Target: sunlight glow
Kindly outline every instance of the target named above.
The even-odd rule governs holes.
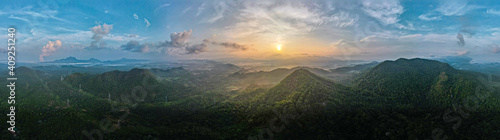
[[[281,47],[282,49],[281,45],[277,45],[277,50],[280,51],[281,51]]]

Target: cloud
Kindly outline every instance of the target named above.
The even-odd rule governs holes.
[[[197,11],[196,16],[198,16],[206,9],[205,6],[207,4],[204,3],[198,7]]]
[[[199,43],[190,44],[189,40],[192,34],[192,29],[187,31],[179,32],[180,33],[175,32],[170,34],[170,41],[164,41],[157,43],[144,43],[142,44],[134,40],[130,41],[126,44],[119,46],[123,50],[134,52],[140,52],[144,53],[149,52],[171,53],[190,54],[199,54],[203,52],[206,52],[209,45],[221,46],[229,49],[245,51],[249,49],[248,45],[237,44],[239,43],[225,42],[219,42],[207,39],[205,39]]]
[[[130,41],[126,44],[120,46],[121,49],[133,52],[141,52],[143,53],[155,51],[157,52],[164,53],[178,52],[182,54],[199,54],[199,53],[207,51],[208,41],[204,41],[198,44],[196,44],[192,45],[188,43],[189,38],[191,37],[192,31],[193,30],[189,30],[189,31],[178,32],[180,33],[175,32],[170,35],[170,41],[165,41],[157,43],[145,43],[141,44],[137,41]]]
[[[369,0],[362,2],[362,6],[363,6],[362,10],[368,15],[372,17],[377,19],[381,24],[385,25],[394,24],[398,22],[399,21],[399,17],[404,11],[403,7],[400,5],[399,1],[394,0],[386,1],[367,1]]]
[[[232,49],[234,50],[238,50],[245,51],[249,49],[249,47],[248,46],[236,43],[228,42],[222,42],[212,41],[208,39],[205,39],[203,42],[209,43],[213,45],[222,46],[226,48]]]
[[[120,48],[123,50],[125,50],[133,52],[148,52],[149,50],[149,46],[146,44],[141,44],[137,41],[131,41],[126,44],[121,46]]]
[[[149,21],[145,18],[144,19],[144,23],[146,23],[146,28],[147,28],[151,25]]]
[[[494,43],[490,45],[492,48],[492,52],[495,53],[500,53],[500,49],[499,45],[498,45],[495,43]]]
[[[349,41],[342,39],[340,40],[339,40],[330,44],[332,48],[333,48],[336,53],[337,54],[334,54],[340,56],[345,58],[343,59],[348,59],[349,55],[359,54],[359,53],[363,51],[356,45],[356,42]]]
[[[428,21],[439,20],[441,19],[441,14],[440,16],[438,12],[428,12],[430,13],[423,14],[418,17],[419,19]]]
[[[234,18],[236,22],[231,26],[225,29],[225,35],[231,38],[246,38],[259,39],[263,41],[269,41],[265,43],[274,43],[278,42],[283,43],[285,39],[289,40],[293,40],[292,38],[302,37],[323,27],[327,28],[328,25],[332,25],[339,27],[346,27],[351,26],[358,20],[352,17],[348,12],[335,13],[323,7],[309,3],[302,3],[294,1],[283,3],[272,1],[245,1]]]
[[[460,46],[464,46],[465,45],[465,41],[462,34],[460,33],[458,33],[456,37],[458,39],[457,44]]]
[[[207,20],[206,21],[206,22],[211,23],[213,23],[223,18],[224,16],[224,14],[227,8],[227,6],[224,2],[220,2],[216,5],[215,3],[214,6],[215,12],[215,16]]]
[[[91,28],[91,30],[93,34],[92,39],[94,40],[91,44],[87,49],[100,49],[105,48],[107,43],[102,41],[102,39],[103,37],[108,35],[113,28],[113,25],[109,25],[105,23],[102,26],[100,25],[95,26]]]
[[[15,15],[11,15],[7,18],[21,20],[27,22],[27,23],[31,23],[28,19],[14,16]]]
[[[40,62],[44,62],[44,58],[45,56],[49,56],[54,52],[59,49],[62,45],[62,42],[59,40],[57,40],[53,42],[51,41],[49,41],[44,47],[43,45],[42,52],[39,57],[39,60]]]
[[[22,16],[27,18],[40,19],[52,19],[63,22],[68,22],[67,20],[59,18],[55,16],[59,12],[56,10],[51,10],[47,8],[40,11],[35,8],[34,9],[32,5],[28,6],[26,6],[19,9],[10,9],[6,11],[0,11],[0,15],[7,14]]]
[[[185,31],[177,33],[175,32],[170,35],[170,40],[171,38],[170,45],[177,47],[181,47],[186,44],[187,40],[191,37],[192,30],[188,30],[190,31]]]
[[[466,12],[461,11],[467,6],[467,1],[460,0],[456,1],[447,0],[443,2],[442,2],[438,8],[435,10],[441,13],[446,16],[458,15],[462,15]]]
[[[204,42],[202,43],[190,46],[185,47],[186,53],[187,54],[199,54],[199,53],[207,51],[207,44]]]
[[[167,3],[168,4],[164,4],[160,6],[154,10],[154,14],[155,13],[159,12],[157,11],[165,7],[167,7],[171,5]]]
[[[470,53],[470,51],[466,50],[460,50],[462,51],[458,51],[457,54],[458,56],[462,56],[466,55]]]
[[[356,47],[355,43],[353,42],[347,41],[343,39],[339,40],[338,41],[331,44],[332,46],[337,47]]]
[[[191,10],[192,8],[193,7],[189,7],[185,9],[180,13],[184,14]]]
[[[329,17],[328,22],[331,22],[334,26],[342,28],[351,26],[358,21],[359,17],[356,15],[355,17],[351,17],[350,13],[349,12],[341,11],[339,12],[334,14]]]
[[[138,20],[139,18],[137,14],[135,12],[133,15],[134,19]]]
[[[470,6],[466,0],[445,0],[440,3],[438,7],[427,13],[421,15],[418,17],[422,20],[430,21],[435,20],[439,20],[444,16],[462,16],[473,10],[485,8],[483,6],[471,5]]]
[[[487,9],[487,13],[489,14],[500,15],[500,10],[492,9]]]

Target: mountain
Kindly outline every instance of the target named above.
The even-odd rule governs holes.
[[[348,88],[344,86],[337,84],[330,80],[326,79],[314,74],[309,71],[305,69],[298,69],[289,75],[284,79],[277,85],[269,90],[263,97],[267,102],[277,102],[280,104],[286,103],[301,104],[325,104],[330,97],[334,96],[338,96],[337,98],[345,95],[338,92],[348,90]]]
[[[143,69],[135,68],[129,71],[120,71],[116,70],[94,75],[89,74],[75,73],[68,76],[63,80],[69,83],[74,87],[79,87],[81,84],[81,89],[86,92],[93,94],[98,97],[107,99],[109,95],[112,100],[120,100],[124,96],[132,96],[132,94],[137,94],[133,96],[143,97],[145,102],[165,102],[165,96],[168,96],[168,100],[176,100],[200,93],[196,87],[185,84],[189,82],[182,76],[190,76],[183,68],[174,68],[165,70],[157,69]]]
[[[456,102],[460,101],[467,96],[475,94],[474,91],[478,87],[484,87],[478,80],[477,78],[480,74],[473,72],[457,70],[451,67],[449,64],[440,62],[435,60],[429,60],[416,58],[414,59],[406,59],[402,58],[395,61],[385,61],[374,67],[356,79],[354,87],[360,90],[368,90],[382,97],[384,102],[390,104],[395,104],[409,107],[440,106],[448,106]]]
[[[360,72],[373,67],[379,64],[379,62],[374,61],[366,64],[361,64],[353,66],[343,67],[336,68],[334,69],[329,70],[334,73],[345,73]]]
[[[71,56],[63,59],[59,59],[51,62],[44,62],[47,63],[90,63],[94,64],[97,63],[114,64],[132,63],[141,62],[148,61],[146,60],[135,59],[131,59],[123,58],[118,60],[114,60],[102,61],[98,59],[92,58],[91,58],[88,60],[81,60]]]
[[[65,58],[66,59],[61,59],[50,62],[46,62],[49,63],[100,63],[101,61],[97,59],[93,58],[91,58],[88,60],[80,60],[74,57],[70,57],[72,56]]]
[[[101,74],[95,75],[77,73],[69,75],[65,80],[75,87],[79,87],[81,84],[81,89],[87,92],[92,93],[99,97],[103,98],[107,98],[109,93],[112,97],[112,99],[117,99],[117,101],[122,94],[129,94],[133,91],[139,91],[152,92],[154,85],[158,86],[158,82],[156,81],[155,77],[149,70],[145,69],[140,69],[136,68],[129,71],[118,71],[118,70],[107,72]]]
[[[320,75],[324,77],[330,76],[331,74],[330,72],[323,69],[318,68],[300,67],[289,68],[280,68],[269,71],[265,71],[253,72],[246,73],[243,71],[236,72],[230,75],[230,78],[234,78],[239,84],[240,85],[245,86],[245,87],[252,84],[267,85],[273,85],[277,84],[281,81],[286,77],[295,71],[300,69],[304,69],[309,71],[315,74]]]
[[[149,61],[147,60],[135,59],[131,59],[123,58],[122,59],[116,60],[111,60],[105,61],[102,63],[111,64],[118,64],[129,63],[144,62]]]

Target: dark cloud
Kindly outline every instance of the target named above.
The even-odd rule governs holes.
[[[245,51],[249,49],[248,46],[240,44],[229,42],[222,42],[212,41],[208,39],[205,39],[204,42],[212,44],[212,45],[223,46],[223,47],[237,50]]]
[[[166,53],[173,50],[179,50],[184,54],[199,54],[199,53],[207,51],[207,47],[209,42],[205,41],[201,43],[193,45],[189,44],[188,41],[192,33],[192,30],[188,30],[190,31],[185,31],[177,33],[175,32],[170,35],[170,37],[171,41],[165,41],[157,43],[144,43],[142,44],[137,41],[131,41],[124,45],[120,46],[121,49],[133,52],[143,52],[143,53],[152,51],[156,51]]]
[[[208,49],[206,49],[207,47],[207,43],[204,42],[199,44],[186,47],[185,48],[186,54],[198,54],[202,52],[204,52]]]
[[[149,46],[146,44],[141,44],[137,41],[131,41],[126,44],[121,46],[120,48],[123,50],[125,50],[133,52],[148,52],[149,50]]]
[[[245,45],[229,42],[221,42],[213,41],[208,39],[204,39],[201,43],[196,44],[192,44],[188,43],[188,41],[192,34],[192,30],[188,30],[190,31],[185,31],[177,33],[175,32],[170,35],[170,41],[165,41],[154,44],[155,43],[144,43],[142,44],[137,41],[131,41],[124,45],[120,46],[121,49],[133,52],[143,52],[156,51],[160,52],[167,53],[171,51],[180,51],[184,54],[198,54],[204,52],[206,52],[209,45],[224,46],[222,47],[238,50],[244,51],[249,49],[249,47]]]
[[[230,48],[244,51],[249,49],[248,48],[248,47],[244,45],[241,45],[236,43],[222,42],[224,43],[220,43],[218,44],[227,48]]]
[[[457,40],[458,38],[457,44],[460,46],[464,46],[465,45],[465,41],[462,34],[460,33],[457,34]]]

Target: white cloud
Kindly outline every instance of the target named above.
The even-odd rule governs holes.
[[[113,28],[113,25],[109,25],[105,23],[102,26],[100,25],[95,26],[91,28],[92,33],[93,33],[92,39],[94,40],[88,48],[89,49],[101,49],[106,47],[107,43],[100,40],[103,38],[103,37],[108,35]]]
[[[193,7],[189,7],[185,9],[182,11],[182,14],[184,14],[191,10],[192,8]]]
[[[137,14],[135,12],[133,15],[134,19],[138,20],[139,18]]]
[[[149,21],[145,18],[144,19],[144,23],[146,23],[146,28],[147,28],[151,25]]]
[[[399,17],[404,11],[403,7],[400,5],[399,1],[394,0],[386,1],[367,1],[369,0],[362,2],[363,7],[362,10],[370,16],[377,19],[381,24],[386,25],[394,24],[398,22],[399,22]]]
[[[423,14],[419,16],[419,19],[429,21],[435,20],[439,20],[444,16],[462,16],[473,10],[485,8],[483,6],[471,5],[469,5],[467,1],[463,0],[443,0],[445,1],[441,1],[441,2],[437,8],[427,13]]]
[[[488,9],[487,12],[489,14],[500,15],[500,10],[492,9]]]
[[[196,16],[198,16],[206,9],[205,4],[204,2],[203,4],[198,7],[197,11]]]
[[[53,42],[51,41],[49,41],[44,47],[43,45],[42,52],[39,57],[39,61],[42,62],[44,61],[44,57],[46,56],[50,56],[51,54],[57,50],[62,46],[62,42],[59,40],[57,40]]]
[[[352,17],[350,13],[345,11],[340,11],[336,13],[330,16],[331,17],[327,20],[330,22],[335,26],[340,28],[349,27],[353,25],[359,20],[359,17],[357,15],[354,17]]]
[[[466,55],[470,53],[470,51],[466,50],[461,50],[457,52],[458,57],[459,56],[463,56]]]
[[[154,10],[155,14],[156,13],[161,9],[165,7],[171,6],[170,5],[168,2],[167,4],[163,4]]]
[[[12,15],[7,18],[21,20],[27,22],[27,23],[31,23],[28,19],[14,16],[15,15]]]
[[[215,14],[215,16],[211,18],[206,20],[206,22],[213,23],[223,18],[224,17],[224,13],[225,13],[227,9],[227,5],[223,2],[219,2],[218,4],[214,4]]]
[[[441,15],[438,14],[440,13],[434,12],[428,12],[430,13],[423,14],[418,17],[419,19],[429,21],[435,20],[439,20],[441,19]]]
[[[34,6],[25,6],[25,7],[18,9],[14,9],[6,11],[0,11],[0,15],[7,14],[9,14],[19,16],[35,17],[41,19],[53,19],[58,21],[67,22],[68,22],[67,20],[59,18],[55,16],[59,12],[56,10],[50,10],[34,11],[36,10],[32,7]]]
[[[326,5],[322,7],[314,4],[293,1],[284,3],[272,1],[246,1],[235,15],[236,22],[231,26],[226,29],[225,35],[230,38],[245,38],[260,39],[261,43],[285,43],[284,40],[291,40],[291,38],[304,37],[310,33],[322,27],[332,28],[330,26],[344,28],[354,25],[358,21],[358,17],[351,14],[345,11],[333,12],[328,10]]]
[[[190,31],[185,31],[177,33],[175,32],[170,35],[171,40],[170,43],[172,45],[178,47],[184,46],[187,42],[190,37],[191,37],[192,31],[193,30],[188,30]]]

